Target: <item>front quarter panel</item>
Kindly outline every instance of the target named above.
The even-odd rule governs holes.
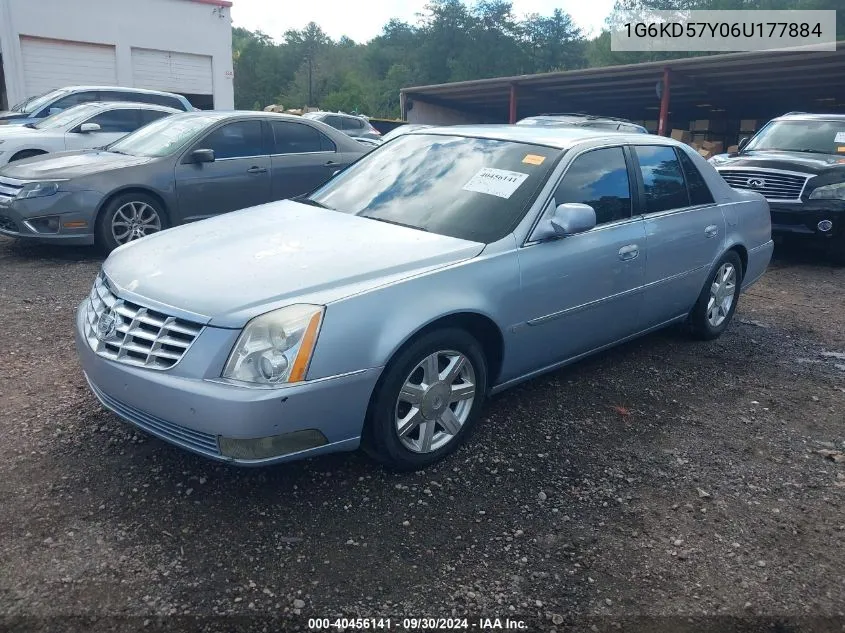
[[[505,358],[507,363],[508,332],[519,319],[519,270],[512,234],[506,238],[507,246],[503,248],[488,248],[476,258],[344,299],[328,305],[308,376],[309,380],[386,365],[399,348],[421,329],[439,319],[460,313],[474,313],[488,317],[498,326],[505,339]]]

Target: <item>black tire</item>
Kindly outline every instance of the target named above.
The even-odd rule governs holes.
[[[701,340],[711,340],[719,337],[729,325],[735,312],[739,299],[744,271],[740,257],[736,251],[730,250],[723,255],[708,275],[707,280],[695,305],[689,317],[689,322],[693,336]],[[731,305],[723,320],[718,325],[714,325],[708,318],[708,308],[711,297],[711,289],[722,268],[726,264],[732,265],[736,273]]]
[[[371,400],[362,440],[365,451],[393,471],[412,471],[424,468],[442,459],[459,447],[466,438],[477,421],[487,395],[487,365],[481,345],[467,331],[457,328],[446,328],[426,333],[406,345],[388,364],[375,390]],[[400,391],[416,367],[429,356],[441,351],[455,351],[464,356],[472,368],[476,390],[468,415],[460,429],[445,444],[430,452],[415,452],[404,445],[400,439],[396,424],[396,416]],[[435,424],[439,434],[445,430]]]
[[[43,155],[47,153],[39,150],[24,150],[17,153],[10,158],[8,162],[12,162]]]
[[[117,196],[108,202],[99,214],[96,221],[95,236],[96,244],[106,255],[126,241],[119,242],[111,229],[117,212],[129,205],[136,205],[135,209],[144,209],[144,217],[149,217],[150,212],[154,213],[158,220],[158,231],[168,228],[167,216],[160,201],[150,195],[139,192],[130,192]],[[128,242],[138,238],[129,236]],[[157,231],[150,230],[146,235]]]

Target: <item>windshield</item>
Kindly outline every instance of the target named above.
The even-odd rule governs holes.
[[[101,106],[90,104],[82,104],[68,109],[46,118],[32,125],[33,129],[52,129],[61,128],[72,125],[76,121],[94,114],[101,109]]]
[[[840,121],[830,120],[784,120],[771,122],[756,134],[743,151],[764,150],[801,151],[814,153],[835,154],[842,155],[845,151],[845,119]]]
[[[515,228],[548,175],[561,151],[554,148],[488,139],[424,134],[403,135],[368,154],[310,195],[309,199],[319,205],[342,212],[399,224],[457,238],[487,243],[500,239]]]
[[[16,105],[12,109],[12,111],[30,114],[38,110],[45,105],[70,91],[63,89],[59,89],[57,90],[53,90],[38,96],[30,98]]]
[[[161,157],[176,152],[210,125],[220,119],[214,116],[192,114],[178,114],[160,119],[141,128],[107,147],[108,151],[138,156],[155,157]]]

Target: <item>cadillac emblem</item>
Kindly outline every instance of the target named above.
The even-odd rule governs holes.
[[[114,336],[121,321],[119,315],[109,310],[108,310],[102,314],[97,324],[97,338],[102,341]]]

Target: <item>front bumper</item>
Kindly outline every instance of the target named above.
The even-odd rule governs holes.
[[[0,234],[15,238],[44,242],[74,245],[94,245],[95,215],[102,199],[102,194],[90,191],[60,192],[51,196],[25,199],[16,199],[0,203]],[[58,217],[58,232],[39,232],[36,219]]]
[[[845,238],[845,201],[833,200],[808,200],[803,203],[794,204],[770,202],[772,229],[773,235],[786,235],[801,236],[820,239],[830,239]],[[820,228],[820,223],[823,228],[828,221],[831,227],[825,231]]]
[[[98,356],[90,347],[84,335],[86,299],[77,312],[75,331],[76,347],[85,376],[94,393],[103,405],[125,420],[153,435],[187,450],[220,461],[249,466],[263,465],[298,459],[323,453],[356,449],[359,445],[364,420],[371,395],[380,374],[380,368],[367,369],[339,376],[300,383],[276,389],[246,388],[202,377],[184,376],[185,368],[195,364],[190,357],[220,358],[220,350],[210,355],[201,339],[213,328],[205,327],[179,366],[171,370],[161,371],[127,365]],[[311,430],[319,431],[327,441],[320,446],[259,459],[244,459],[225,454],[221,449],[221,440],[255,440]],[[206,340],[216,342],[222,339],[212,333]]]

